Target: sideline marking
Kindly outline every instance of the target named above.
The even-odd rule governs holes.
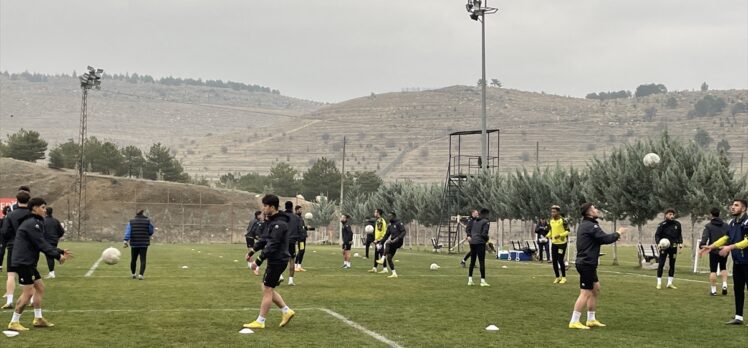
[[[346,318],[340,314],[326,308],[320,308],[320,310],[342,321],[348,325],[362,332],[391,347],[396,348],[403,348],[399,344],[377,333],[367,329],[359,324],[352,321]]]
[[[85,275],[85,277],[90,277],[94,272],[99,265],[100,263],[103,259],[101,256],[92,266]]]

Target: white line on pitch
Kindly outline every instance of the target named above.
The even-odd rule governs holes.
[[[101,256],[97,261],[95,261],[91,268],[88,271],[85,275],[85,277],[90,277],[94,272],[99,265],[102,260]]]
[[[66,309],[53,310],[45,309],[45,312],[66,313],[149,313],[172,312],[180,313],[181,312],[222,312],[257,311],[256,307],[252,308],[183,308],[161,309],[74,309],[64,310]],[[317,308],[292,308],[296,311],[303,311],[314,310]],[[270,310],[276,310],[275,308]]]
[[[333,311],[326,308],[320,308],[320,310],[325,312],[330,315],[342,321],[348,325],[366,334],[387,345],[394,348],[403,348],[399,344],[385,337],[362,326],[361,325],[350,320],[338,313]]]

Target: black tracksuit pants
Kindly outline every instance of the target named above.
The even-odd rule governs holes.
[[[470,258],[469,277],[472,277],[475,264],[476,258],[478,258],[479,264],[479,268],[481,276],[481,279],[485,279],[485,260],[486,244],[470,244],[471,253],[470,254]]]
[[[672,247],[665,250],[660,251],[658,267],[657,272],[657,277],[661,279],[663,272],[666,259],[669,257],[669,269],[668,276],[673,278],[675,271],[675,266],[677,251],[677,247]]]
[[[147,251],[148,247],[131,247],[131,259],[130,268],[132,274],[136,274],[135,269],[136,271],[136,262],[139,257],[140,260],[140,272],[137,274],[144,275],[146,267],[146,261]]]
[[[566,277],[566,270],[564,258],[567,250],[568,243],[563,244],[552,244],[551,249],[551,253],[553,268],[556,277]],[[560,275],[558,274],[560,270]]]

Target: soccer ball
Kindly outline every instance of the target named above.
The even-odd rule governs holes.
[[[354,253],[354,255],[352,256],[356,257],[360,257],[360,254],[358,253]]]
[[[652,167],[660,163],[660,156],[655,153],[649,153],[644,156],[643,161],[644,165],[648,167]]]
[[[121,252],[117,249],[113,247],[112,247],[105,249],[102,253],[101,257],[104,262],[105,263],[109,265],[113,265],[119,262],[121,254]]]
[[[365,230],[366,233],[373,233],[374,231],[374,227],[371,225],[367,225],[364,230]]]
[[[432,263],[430,266],[430,270],[433,271],[437,270],[441,267],[435,263]]]
[[[667,238],[663,238],[659,241],[658,246],[658,247],[660,250],[664,250],[670,248],[671,244],[669,240]]]
[[[308,220],[313,218],[313,214],[311,212],[307,212],[304,216],[304,218]]]

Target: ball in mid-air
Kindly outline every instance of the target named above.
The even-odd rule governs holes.
[[[307,212],[304,216],[304,218],[308,220],[313,218],[313,214],[311,212]]]
[[[121,256],[121,252],[117,249],[113,247],[109,248],[105,249],[102,253],[101,257],[103,262],[109,265],[113,265],[119,262]]]
[[[370,225],[367,225],[364,229],[366,233],[373,233],[374,231],[374,227]]]
[[[648,167],[652,167],[655,166],[660,163],[660,156],[655,153],[649,153],[644,156],[643,161],[644,165]]]

